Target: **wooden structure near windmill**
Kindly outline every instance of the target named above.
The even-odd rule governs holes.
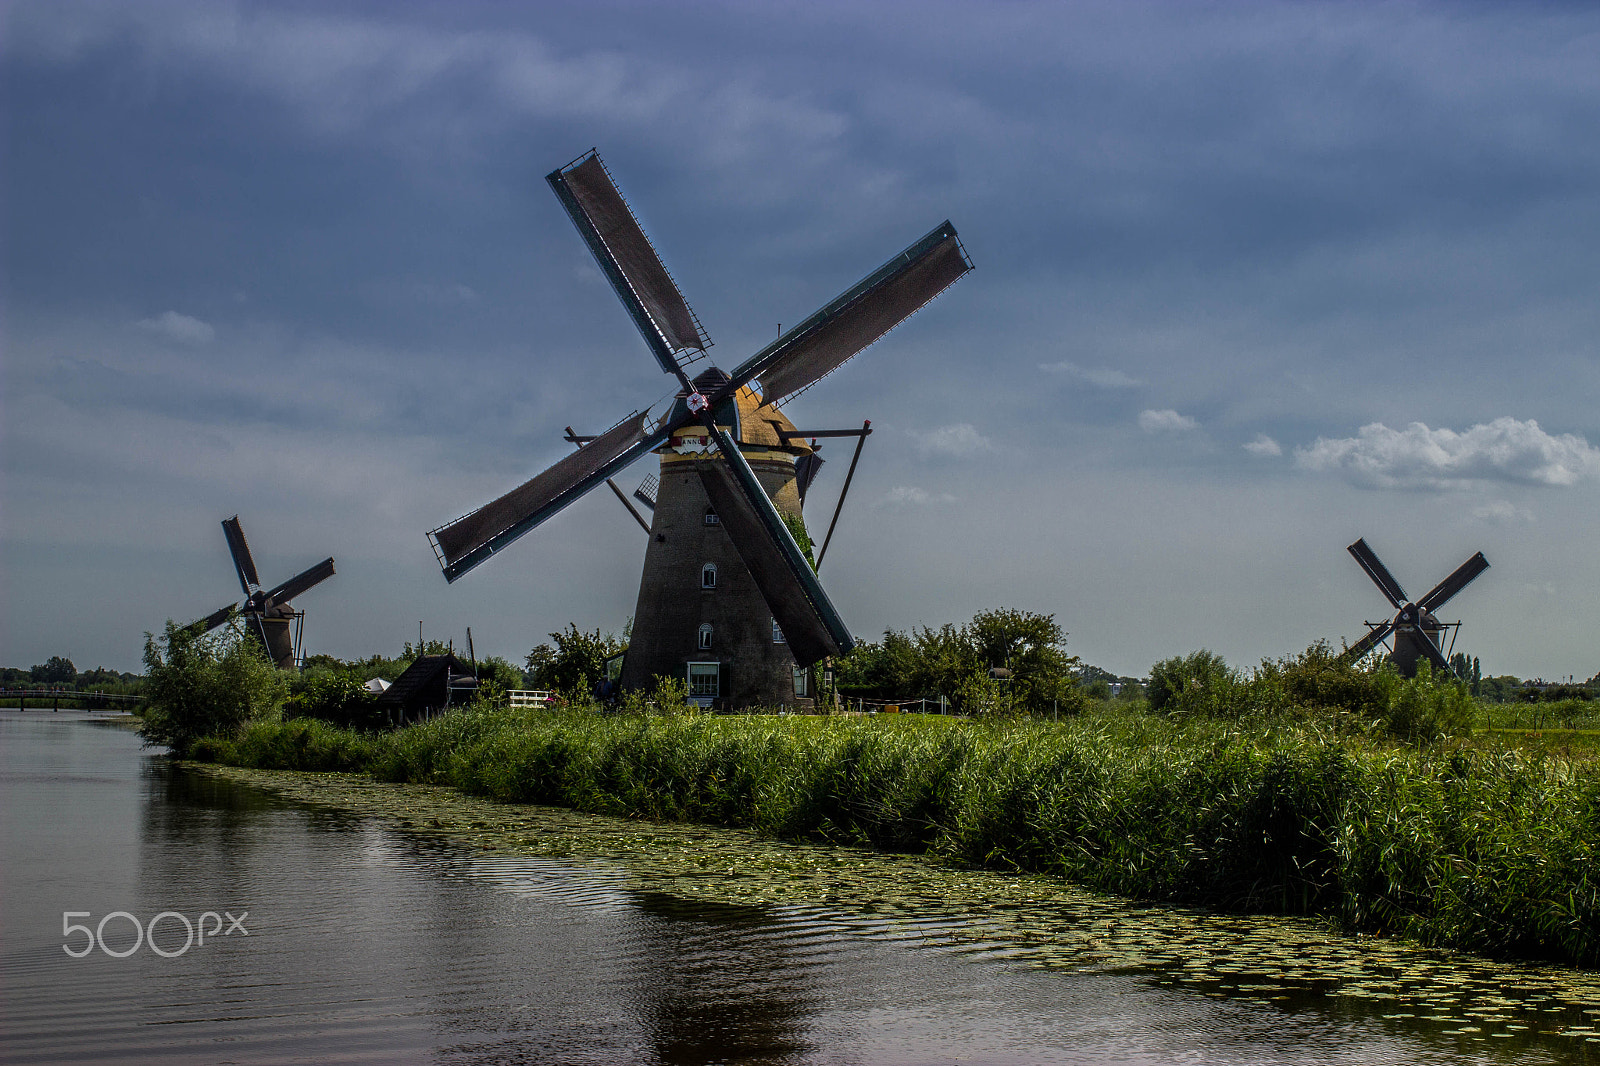
[[[451,652],[440,655],[420,655],[376,698],[375,705],[389,724],[396,727],[430,719],[450,707],[464,705],[472,699],[478,685],[474,672]]]
[[[808,706],[815,662],[848,651],[854,642],[796,541],[790,525],[800,521],[800,498],[819,464],[810,436],[866,435],[857,430],[802,433],[778,409],[898,325],[972,268],[952,225],[943,223],[730,372],[707,366],[690,377],[695,364],[708,358],[709,339],[594,151],[546,177],[662,368],[680,388],[661,416],[638,410],[593,438],[569,435],[579,450],[502,497],[428,534],[444,574],[452,582],[604,481],[627,506],[629,500],[611,479],[648,453],[661,455],[657,492],[635,494],[654,509],[650,523],[634,512],[650,534],[622,685],[644,688],[658,675],[683,678],[697,700],[733,709],[751,706]]]

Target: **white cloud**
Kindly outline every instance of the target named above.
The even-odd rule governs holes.
[[[1493,500],[1472,509],[1471,514],[1474,519],[1491,524],[1533,523],[1535,518],[1531,511],[1502,500]]]
[[[980,434],[971,423],[958,423],[922,433],[912,432],[924,454],[964,457],[992,450],[994,446],[990,440]]]
[[[1502,417],[1459,433],[1449,429],[1434,430],[1416,421],[1403,430],[1393,430],[1380,423],[1367,424],[1352,438],[1318,438],[1311,446],[1295,449],[1296,464],[1307,470],[1340,473],[1357,486],[1376,488],[1446,489],[1493,481],[1550,486],[1570,486],[1584,480],[1600,480],[1600,451],[1576,434],[1550,435],[1534,421]]]
[[[1104,388],[1130,388],[1142,386],[1143,382],[1119,370],[1111,368],[1085,368],[1065,360],[1056,363],[1039,365],[1042,370],[1080,379]]]
[[[137,327],[172,341],[188,344],[206,344],[215,337],[215,329],[205,321],[169,310],[156,317],[142,320],[136,323]]]
[[[1255,439],[1242,445],[1243,449],[1254,455],[1264,457],[1276,457],[1282,455],[1282,448],[1278,442],[1266,434],[1258,434]]]
[[[1141,429],[1150,433],[1193,430],[1199,425],[1195,419],[1182,415],[1171,409],[1162,410],[1144,410],[1138,417],[1138,423]]]
[[[889,491],[883,499],[884,503],[892,505],[908,505],[919,506],[934,503],[954,502],[955,497],[948,493],[931,493],[919,487],[913,486],[897,486]]]

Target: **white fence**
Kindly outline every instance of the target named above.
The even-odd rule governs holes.
[[[549,703],[552,693],[548,690],[514,690],[508,690],[509,703],[511,707],[543,707]]]

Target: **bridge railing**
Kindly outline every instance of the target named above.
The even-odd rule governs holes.
[[[59,711],[62,703],[82,704],[88,709],[120,704],[126,707],[146,699],[143,695],[122,694],[53,686],[2,686],[0,690],[0,705],[13,706],[26,711],[28,701],[32,700],[38,708],[47,705]]]

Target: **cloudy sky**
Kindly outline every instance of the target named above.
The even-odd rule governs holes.
[[[596,432],[669,388],[541,177],[597,145],[730,367],[945,218],[953,220],[978,268],[918,316],[788,408],[804,428],[875,424],[822,577],[857,634],[963,619],[994,605],[1055,614],[1084,658],[1123,674],[1205,645],[1238,665],[1361,634],[1387,605],[1343,549],[1363,535],[1415,597],[1480,549],[1493,567],[1444,611],[1487,672],[1551,677],[1600,671],[1600,291],[1600,14],[1586,5],[1139,4],[1097,4],[9,4],[4,7],[3,555],[0,663],[25,666],[64,653],[81,666],[137,667],[144,631],[199,616],[238,597],[219,522],[237,511],[269,585],[332,553],[339,576],[305,596],[308,651],[394,654],[417,628],[516,659],[563,623],[620,630],[632,611],[645,538],[608,493],[595,493],[453,586],[442,579],[424,534],[563,456],[562,426]],[[849,455],[831,445],[807,517],[824,528]]]

